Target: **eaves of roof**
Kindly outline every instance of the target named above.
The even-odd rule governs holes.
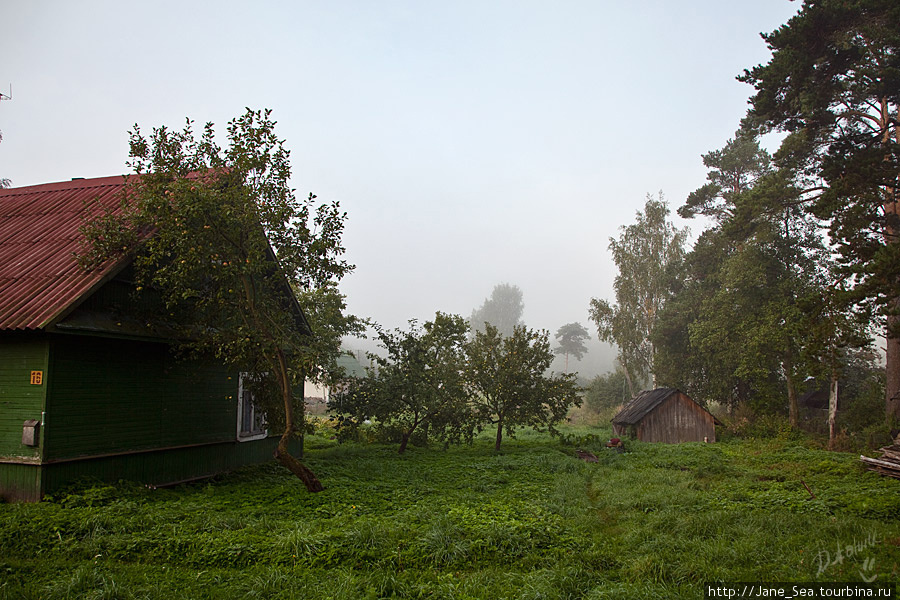
[[[669,397],[673,394],[679,391],[674,388],[656,388],[658,389],[644,391],[639,394],[626,405],[611,421],[617,424],[633,425],[637,423]]]
[[[86,217],[99,213],[101,208],[115,211],[120,205],[121,193],[127,179],[121,175],[0,190],[0,330],[30,330],[46,328],[69,312],[107,280],[127,264],[127,258],[111,261],[91,271],[86,271],[78,265],[76,255],[82,248],[83,236],[78,232]]]

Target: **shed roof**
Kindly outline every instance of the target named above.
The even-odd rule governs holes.
[[[617,424],[633,425],[638,423],[648,414],[674,393],[680,392],[675,388],[658,388],[653,390],[646,390],[640,393],[629,402],[611,421]]]
[[[119,205],[120,193],[126,181],[124,176],[102,177],[0,190],[0,329],[27,330],[44,328],[72,309],[129,261],[125,258],[113,261],[91,271],[85,271],[77,263],[75,254],[81,247],[82,237],[79,231],[85,216],[99,211],[99,207],[115,210]]]

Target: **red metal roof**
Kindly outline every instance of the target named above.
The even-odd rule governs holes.
[[[125,179],[122,175],[0,190],[0,329],[30,330],[44,328],[85,298],[112,272],[122,265],[124,259],[86,273],[77,263],[74,254],[81,249],[82,237],[78,230],[89,212],[98,213],[97,205],[85,205],[92,200],[107,208],[118,208]]]

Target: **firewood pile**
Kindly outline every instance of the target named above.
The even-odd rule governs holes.
[[[883,475],[895,478],[900,479],[900,444],[896,443],[890,446],[881,448],[882,456],[878,459],[864,456],[860,456],[860,460],[864,463],[868,469],[875,471]]]

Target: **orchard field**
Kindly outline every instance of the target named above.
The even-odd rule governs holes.
[[[497,453],[488,434],[469,447],[410,447],[402,457],[392,445],[339,443],[322,436],[308,436],[306,461],[324,483],[326,491],[312,495],[284,469],[274,463],[172,489],[149,489],[132,483],[81,485],[37,505],[0,504],[0,599],[347,598],[547,599],[702,598],[703,583],[749,581],[789,582],[900,581],[900,482],[862,470],[856,454],[827,452],[802,439],[733,440],[712,444],[655,445],[631,442],[623,454],[603,447],[609,428],[568,427],[560,438],[524,431]],[[600,461],[588,464],[574,457],[576,448],[594,452]]]

